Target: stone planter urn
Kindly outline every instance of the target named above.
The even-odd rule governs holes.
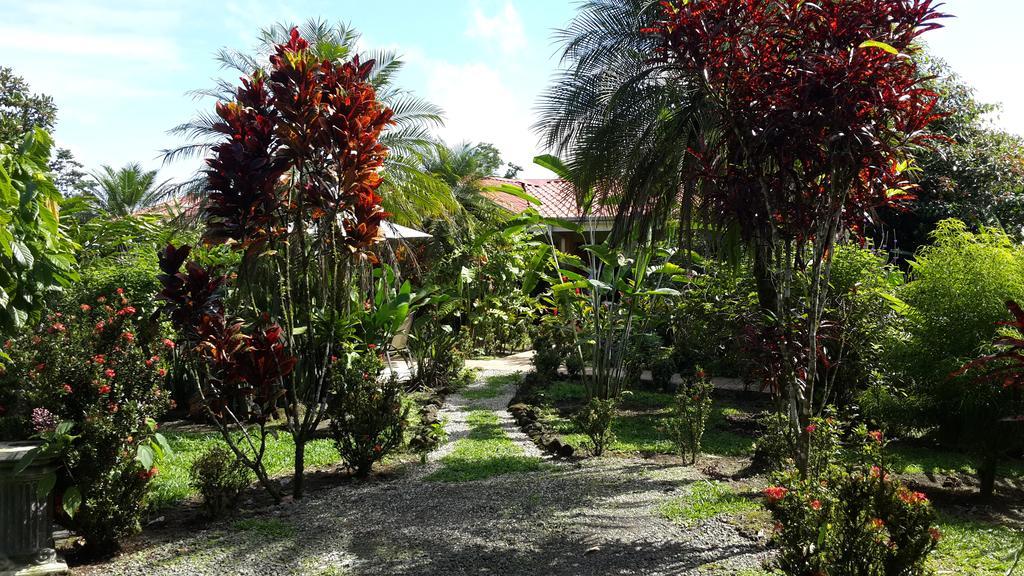
[[[39,498],[38,489],[40,482],[57,468],[53,462],[38,458],[21,473],[15,474],[15,469],[20,461],[39,444],[34,442],[0,442],[0,576],[31,576],[67,573],[67,565],[56,556],[52,532],[52,513],[49,496]]]

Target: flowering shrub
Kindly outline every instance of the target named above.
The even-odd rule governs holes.
[[[0,433],[13,438],[40,437],[45,443],[41,452],[58,458],[62,466],[54,480],[65,517],[61,521],[84,538],[88,547],[96,552],[115,549],[119,540],[139,531],[139,519],[150,480],[158,473],[156,458],[168,449],[163,437],[158,434],[155,420],[168,408],[170,402],[161,386],[166,376],[162,345],[139,317],[139,312],[120,291],[53,312],[38,329],[8,344],[8,352],[15,361],[0,382],[9,395],[0,419],[7,421]]]
[[[402,388],[395,375],[382,377],[383,362],[377,354],[373,351],[365,353],[350,352],[345,358],[338,359],[332,372],[333,379],[327,412],[331,419],[330,430],[336,446],[347,466],[359,477],[366,477],[371,471],[373,464],[379,461],[402,445],[408,416],[408,408],[402,405]]]
[[[802,480],[795,474],[780,475],[778,485],[767,487],[763,493],[776,524],[775,541],[779,548],[778,564],[784,573],[798,576],[841,573],[852,576],[927,575],[925,560],[942,536],[934,525],[936,516],[926,494],[909,490],[889,475],[881,464],[883,439],[880,433],[869,433],[862,427],[858,432],[860,444],[848,464],[826,466],[817,476]]]
[[[672,414],[665,427],[668,435],[673,442],[680,456],[687,460],[692,464],[696,463],[701,447],[701,442],[707,421],[711,414],[713,385],[707,378],[703,370],[698,368],[693,382],[687,385],[676,395],[672,409]]]

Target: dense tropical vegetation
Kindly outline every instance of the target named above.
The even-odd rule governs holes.
[[[194,121],[173,129],[189,142],[165,155],[204,157],[205,169],[188,182],[172,183],[137,163],[87,172],[51,140],[57,108],[6,67],[0,71],[0,440],[36,441],[31,458],[58,463],[44,481],[62,525],[78,535],[82,560],[115,552],[150,519],[195,497],[210,520],[229,515],[258,489],[275,505],[319,490],[308,469],[358,482],[424,468],[416,482],[471,482],[509,474],[546,474],[563,459],[647,457],[699,476],[704,483],[660,507],[665,519],[690,522],[737,515],[770,536],[771,568],[787,574],[911,575],[973,569],[960,549],[1016,548],[1024,448],[1024,244],[1024,141],[989,124],[991,111],[947,65],[929,56],[922,43],[946,16],[933,0],[693,1],[588,0],[559,36],[562,66],[541,101],[537,132],[551,152],[535,162],[561,177],[580,218],[544,218],[496,147],[486,143],[446,143],[433,138],[443,111],[397,86],[401,60],[391,51],[365,51],[354,28],[314,21],[265,29],[254,52],[223,49],[217,59],[239,78],[197,93],[213,101]],[[466,360],[529,350],[533,371],[477,379]],[[505,435],[512,421],[550,464]],[[419,227],[429,239],[402,238],[392,223]],[[1002,573],[1013,573],[1019,553],[991,561]],[[963,513],[963,501],[989,512],[983,519]],[[496,199],[505,197],[529,206],[517,214]],[[556,232],[581,241],[577,250],[555,241]]]

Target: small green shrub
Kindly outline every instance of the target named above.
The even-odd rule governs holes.
[[[843,465],[830,465],[816,477],[801,480],[793,473],[780,475],[778,485],[764,489],[768,507],[776,523],[775,542],[779,549],[778,564],[784,573],[793,575],[840,574],[856,576],[924,575],[930,573],[925,563],[928,555],[936,547],[939,537],[934,510],[924,494],[911,491],[890,476],[880,464],[881,436],[870,436],[862,429],[861,447],[852,461]]]
[[[221,517],[234,508],[240,495],[253,481],[253,476],[250,470],[238,462],[236,456],[225,445],[217,444],[210,447],[193,462],[190,468],[190,485],[202,496],[204,509],[210,517]]]
[[[359,477],[368,477],[374,464],[402,445],[409,407],[403,406],[402,397],[403,388],[393,373],[389,378],[380,378],[383,367],[381,359],[373,351],[366,353],[351,353],[344,359],[338,361],[348,364],[335,370],[328,410],[331,435],[340,454],[348,467]]]
[[[771,412],[761,416],[758,420],[763,430],[761,435],[756,441],[752,461],[752,467],[757,470],[769,472],[778,472],[793,466],[793,459],[796,449],[796,437],[788,416],[781,412]]]
[[[676,372],[676,364],[671,355],[663,351],[661,355],[651,364],[652,382],[656,389],[667,391],[671,390],[671,381],[672,377]]]
[[[585,364],[581,355],[576,350],[571,350],[565,359],[565,364],[568,376],[571,378],[576,379],[583,375],[585,368]]]
[[[615,440],[615,435],[612,429],[612,424],[615,418],[615,414],[618,404],[618,399],[602,400],[594,397],[575,415],[574,422],[581,432],[587,436],[589,440],[588,448],[593,456],[601,456],[604,452]]]
[[[695,464],[701,451],[701,442],[707,422],[711,414],[712,400],[711,395],[714,388],[710,381],[705,377],[703,371],[698,369],[699,377],[692,383],[687,385],[675,396],[672,408],[672,412],[665,425],[665,429],[680,455],[691,464]]]

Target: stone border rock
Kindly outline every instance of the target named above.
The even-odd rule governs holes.
[[[536,407],[520,402],[516,402],[513,398],[513,403],[509,405],[508,410],[524,433],[541,449],[553,455],[564,458],[569,458],[575,456],[576,448],[565,441],[548,426],[541,421],[539,411]]]
[[[409,447],[418,453],[425,453],[437,448],[440,444],[432,435],[433,430],[441,423],[440,412],[445,400],[444,390],[430,389],[426,397],[419,403],[419,421],[414,428],[414,434],[409,440]]]

